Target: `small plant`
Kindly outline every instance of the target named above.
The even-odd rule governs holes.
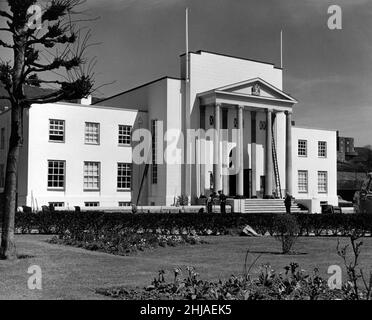
[[[275,238],[281,242],[282,246],[282,253],[287,254],[291,253],[291,250],[299,235],[299,226],[295,217],[295,216],[288,214],[280,214],[274,218],[274,226],[273,226]]]
[[[368,280],[362,269],[358,269],[361,250],[361,246],[363,245],[363,241],[358,241],[361,236],[360,232],[355,231],[350,235],[350,239],[352,250],[353,258],[348,262],[347,252],[349,247],[349,245],[340,248],[340,244],[338,240],[337,251],[338,255],[342,258],[347,272],[348,280],[344,287],[345,291],[349,292],[351,299],[360,300],[360,299],[371,300],[372,298],[372,272],[370,270]],[[364,286],[364,290],[360,288],[360,280]]]

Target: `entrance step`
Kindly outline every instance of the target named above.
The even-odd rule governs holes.
[[[245,199],[243,206],[244,213],[286,213],[286,210],[283,199]],[[307,213],[307,210],[302,209],[294,202],[291,207],[291,213]]]

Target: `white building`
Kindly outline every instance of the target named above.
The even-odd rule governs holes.
[[[97,105],[59,103],[47,105],[33,105],[25,117],[25,139],[22,151],[19,178],[19,205],[39,206],[51,203],[68,206],[90,206],[115,207],[133,202],[143,205],[173,205],[177,196],[187,195],[194,204],[201,195],[207,195],[213,190],[223,190],[226,195],[248,198],[282,196],[288,192],[314,212],[319,212],[320,202],[337,205],[336,182],[336,131],[299,128],[292,126],[292,112],[297,101],[282,89],[282,70],[272,64],[202,51],[189,54],[189,63],[186,69],[186,55],[181,55],[181,75],[179,79],[167,77],[159,79],[104,100]],[[149,130],[152,134],[152,151],[157,151],[160,157],[149,155],[148,159],[155,161],[149,166],[132,163],[132,147],[140,143],[135,135],[130,142],[131,134],[140,128]],[[4,112],[0,117],[0,128],[5,144],[0,155],[0,179],[4,171],[6,143],[9,132],[9,112]],[[161,159],[168,149],[179,153],[179,161],[170,163]],[[189,143],[184,139],[192,128],[198,138],[195,143]],[[212,136],[206,137],[199,129],[210,130]],[[188,68],[190,74],[187,81],[186,72]]]

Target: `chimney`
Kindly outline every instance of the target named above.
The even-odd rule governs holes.
[[[91,95],[87,95],[89,96],[85,97],[80,100],[80,104],[85,105],[91,105],[92,103],[92,97]]]

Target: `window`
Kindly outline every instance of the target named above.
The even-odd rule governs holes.
[[[99,207],[100,203],[98,202],[86,202],[84,203],[85,207]]]
[[[100,163],[98,162],[84,162],[84,190],[93,191],[99,191],[100,189]]]
[[[4,164],[0,164],[0,188],[4,188],[5,184],[5,173],[4,166],[5,168]]]
[[[49,202],[49,206],[53,206],[54,208],[59,207],[64,207],[64,205],[65,207],[64,202]]]
[[[0,135],[0,148],[1,150],[5,149],[5,128],[1,128]]]
[[[63,120],[50,119],[49,122],[49,141],[58,142],[64,142],[65,136],[65,121]]]
[[[48,189],[59,189],[63,190],[65,187],[65,161],[57,160],[49,160],[48,163]]]
[[[318,157],[326,158],[327,156],[327,143],[324,141],[319,141],[318,144]]]
[[[99,144],[100,142],[100,127],[99,123],[95,123],[87,122],[85,124],[85,143],[88,144]]]
[[[158,180],[158,167],[156,159],[157,149],[157,121],[159,120],[152,120],[151,126],[152,142],[152,184],[157,184]]]
[[[306,157],[307,155],[307,141],[305,140],[298,140],[298,156],[301,156]]]
[[[127,163],[118,163],[117,172],[117,188],[121,190],[125,189],[127,190],[131,188],[131,164]]]
[[[130,207],[131,206],[131,202],[120,202],[118,203],[119,207]]]
[[[132,127],[127,125],[119,125],[119,129],[118,140],[119,145],[131,145],[131,135]]]
[[[327,172],[325,171],[318,171],[318,193],[327,193]]]
[[[298,173],[298,192],[301,193],[307,193],[308,191],[308,171],[303,170],[299,170]]]

